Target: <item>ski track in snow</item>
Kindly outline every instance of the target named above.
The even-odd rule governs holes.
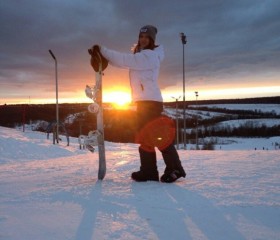
[[[103,181],[97,181],[98,154],[78,149],[77,139],[71,138],[69,148],[65,142],[53,146],[51,140],[47,140],[45,134],[36,132],[22,132],[12,129],[0,127],[0,229],[0,239],[10,240],[27,239],[54,240],[74,239],[78,240],[105,239],[183,239],[208,239],[212,240],[227,239],[265,239],[275,240],[280,239],[280,173],[279,150],[261,151],[250,150],[246,151],[233,150],[229,151],[178,151],[188,176],[172,184],[151,182],[141,183],[133,182],[130,178],[131,172],[139,169],[138,146],[133,144],[122,144],[106,142],[107,174]],[[157,151],[159,172],[164,172],[164,165],[159,151]]]

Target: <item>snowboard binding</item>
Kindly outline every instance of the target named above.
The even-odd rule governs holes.
[[[94,101],[96,100],[96,97],[98,92],[100,88],[100,87],[96,85],[94,86],[92,86],[86,85],[86,89],[85,90],[86,96]]]
[[[98,130],[94,130],[96,131],[91,131],[89,132],[87,137],[84,138],[84,144],[87,149],[92,152],[96,151],[95,150],[94,146],[98,146],[99,138],[101,134],[100,133]]]

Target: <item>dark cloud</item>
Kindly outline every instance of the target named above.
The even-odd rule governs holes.
[[[181,81],[182,75],[182,44],[179,37],[179,32],[184,32],[187,36],[188,42],[186,46],[186,68],[188,80],[188,84],[195,86],[195,83],[211,85],[220,84],[226,78],[230,76],[233,84],[238,84],[240,76],[246,76],[257,81],[262,81],[261,77],[267,70],[279,78],[280,38],[280,2],[272,0],[245,0],[187,1],[175,0],[171,1],[153,0],[134,1],[128,0],[116,1],[110,0],[106,1],[98,0],[67,1],[43,0],[29,1],[0,1],[0,65],[1,95],[13,90],[8,87],[18,84],[23,87],[35,82],[45,90],[53,76],[53,63],[47,49],[52,49],[59,60],[61,89],[67,91],[70,85],[82,88],[86,82],[92,75],[88,62],[87,48],[94,43],[99,43],[120,51],[129,51],[131,45],[137,41],[138,31],[141,26],[148,24],[154,24],[160,29],[157,37],[158,43],[165,45],[166,57],[162,67],[160,82],[162,88],[169,87]],[[116,69],[110,69],[107,75],[110,80],[117,73]]]

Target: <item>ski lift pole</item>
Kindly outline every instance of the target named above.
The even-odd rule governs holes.
[[[171,97],[176,100],[176,139],[177,151],[179,148],[179,131],[178,116],[178,101],[181,97],[182,96],[177,97],[179,98]]]
[[[55,62],[55,70],[56,86],[56,126],[57,124],[56,129],[56,138],[58,144],[59,141],[59,114],[58,97],[58,82],[57,65],[57,60],[55,56],[51,50],[49,50],[49,52],[54,60]]]
[[[184,150],[186,150],[186,109],[185,92],[185,51],[184,46],[185,46],[187,42],[186,36],[183,32],[179,34],[182,42],[183,50],[183,126],[184,130],[183,139]]]

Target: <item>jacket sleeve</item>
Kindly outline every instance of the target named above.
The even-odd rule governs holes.
[[[102,46],[101,48],[101,52],[104,57],[113,65],[122,68],[132,69],[137,70],[141,70],[152,69],[156,67],[159,67],[160,61],[157,55],[158,54],[155,54],[153,50],[144,50],[138,53],[134,54],[123,53],[112,50]]]

